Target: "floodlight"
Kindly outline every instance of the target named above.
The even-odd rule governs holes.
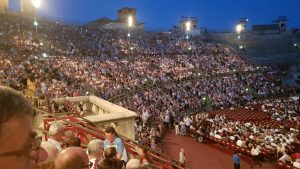
[[[38,22],[36,21],[34,21],[34,26],[38,26]]]
[[[41,5],[41,0],[31,0],[32,5],[36,8],[39,8]]]
[[[188,21],[184,24],[186,24],[186,31],[190,31],[191,25],[190,21]]]
[[[240,24],[239,23],[236,27],[237,34],[238,32],[239,34],[242,30],[242,25]]]
[[[131,27],[133,26],[133,19],[131,15],[129,16],[128,17],[128,26]]]

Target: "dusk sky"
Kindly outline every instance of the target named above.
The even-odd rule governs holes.
[[[287,27],[300,27],[300,0],[42,0],[42,5],[38,12],[41,15],[49,17],[53,19],[62,20],[67,22],[80,23],[85,23],[101,17],[107,17],[111,19],[117,19],[117,10],[124,7],[130,7],[137,8],[137,15],[138,21],[145,22],[145,27],[147,30],[156,29],[167,29],[178,24],[181,16],[194,16],[198,18],[199,26],[204,26],[211,30],[234,30],[234,26],[240,17],[249,17],[249,25],[256,24],[268,24],[270,23],[279,16],[287,16],[290,20]],[[10,0],[11,8],[17,9],[17,0]]]

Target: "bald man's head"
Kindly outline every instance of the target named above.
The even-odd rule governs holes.
[[[78,147],[71,147],[61,151],[58,155],[55,161],[55,169],[89,169],[89,160],[87,155],[83,149]]]

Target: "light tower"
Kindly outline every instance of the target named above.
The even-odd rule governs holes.
[[[189,32],[191,29],[191,23],[192,22],[188,21],[185,23],[186,31],[186,36],[188,47],[189,45],[188,49],[191,50],[191,48],[189,44]]]
[[[239,21],[237,25],[236,26],[236,31],[238,35],[238,39],[242,38],[241,37],[241,34],[245,32],[246,32],[247,28],[247,24],[249,20],[247,19],[249,18],[245,18],[245,17],[243,18],[239,18]]]
[[[32,5],[35,9],[34,10],[34,25],[36,29],[37,32],[37,28],[39,24],[38,25],[37,16],[36,12],[37,14],[37,9],[40,8],[41,4],[41,0],[31,0]]]
[[[131,40],[130,42],[131,38],[131,28],[133,25],[133,19],[131,15],[129,15],[128,18],[128,30],[129,28],[128,34],[129,46],[129,50],[131,50],[132,49],[131,44]]]
[[[237,24],[235,30],[236,28],[237,38],[239,41],[239,42],[238,46],[240,50],[244,50],[244,46],[240,43],[243,43],[239,40],[241,40],[243,35],[244,35],[247,29],[248,18],[244,17],[245,18],[239,18],[239,22]]]
[[[273,22],[278,24],[279,30],[281,32],[286,32],[287,22],[289,19],[288,20],[286,16],[280,16],[275,20]]]

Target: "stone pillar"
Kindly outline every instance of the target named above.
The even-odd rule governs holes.
[[[0,13],[6,13],[8,11],[9,7],[9,0],[0,0]]]
[[[104,110],[100,107],[99,107],[98,111],[98,115],[105,114]]]
[[[119,133],[124,136],[128,138],[133,140],[135,139],[134,126],[134,118],[130,119],[126,119],[126,121],[118,122],[116,123],[120,123],[117,126],[117,133]]]
[[[83,109],[85,111],[92,111],[93,104],[89,102],[84,102]]]
[[[97,105],[93,104],[92,107],[92,111],[93,113],[98,114],[98,112],[99,110]]]

